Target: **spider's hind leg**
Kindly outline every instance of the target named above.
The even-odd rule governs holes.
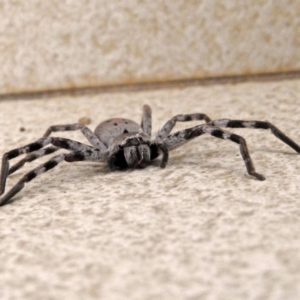
[[[9,151],[4,154],[2,158],[2,162],[0,178],[0,195],[4,194],[5,188],[6,180],[9,175],[10,174],[14,172],[10,172],[9,165],[9,160],[13,159],[23,154],[24,154],[36,151],[46,146],[51,143],[51,138],[42,138],[33,143],[27,145],[23,147],[17,148]],[[13,170],[15,170],[19,168],[19,166],[15,166],[14,165]],[[20,166],[20,167],[25,164],[21,161]]]
[[[26,183],[30,181],[39,175],[53,168],[63,161],[71,162],[78,161],[100,161],[106,158],[109,152],[105,151],[104,152],[99,149],[74,141],[62,138],[48,137],[50,138],[41,139],[36,142],[23,147],[12,150],[4,154],[2,161],[1,178],[1,195],[4,193],[6,180],[9,173],[9,160],[20,155],[36,150],[51,143],[53,145],[52,150],[57,150],[57,147],[73,151],[74,152],[60,154],[55,156],[49,160],[28,173],[10,190],[5,195],[0,198],[0,206],[4,205],[9,202],[12,197],[22,190]],[[51,148],[49,147],[41,150],[44,150]],[[42,156],[42,151],[38,153]],[[36,151],[31,154],[37,153],[38,151]]]
[[[90,146],[74,141],[67,139],[61,138],[50,137],[46,138],[42,138],[33,143],[26,145],[26,146],[14,149],[4,154],[2,158],[2,164],[0,176],[0,195],[4,194],[6,181],[7,177],[18,169],[22,167],[26,162],[29,162],[43,156],[54,152],[60,148],[62,148],[73,151],[80,151],[85,154],[86,157],[89,157],[91,152],[91,156],[95,157],[100,160],[106,155],[106,151],[102,151],[99,149],[95,149]],[[22,160],[17,163],[9,169],[9,161],[23,154],[29,153],[33,152]],[[41,149],[51,143],[54,147],[49,147]]]
[[[20,169],[20,168],[24,166],[25,163],[34,161],[35,160],[41,157],[51,154],[60,149],[60,148],[52,146],[42,149],[38,150],[27,155],[26,157],[19,161],[11,167],[10,167],[8,172],[8,176]]]
[[[72,131],[81,130],[82,133],[86,138],[93,146],[102,150],[106,150],[107,148],[100,140],[87,126],[76,123],[75,124],[55,125],[50,126],[47,130],[43,136],[43,138],[49,137],[52,132],[57,132]]]
[[[270,129],[271,131],[276,137],[289,146],[297,152],[300,153],[300,146],[291,139],[275,126],[271,123],[267,121],[251,121],[237,120],[223,119],[219,119],[221,120],[216,120],[209,123],[213,125],[214,126],[232,128],[245,128],[266,129]]]
[[[26,183],[30,181],[39,175],[55,167],[56,166],[65,159],[66,154],[61,154],[54,157],[45,163],[41,165],[24,175],[21,180],[2,197],[0,199],[0,206],[2,206],[8,203],[13,196],[14,196],[20,191],[24,188],[25,184]]]

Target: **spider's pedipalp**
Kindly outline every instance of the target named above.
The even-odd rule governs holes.
[[[144,131],[139,133],[128,133],[122,134],[113,140],[108,150],[109,152],[108,163],[110,170],[122,169],[129,168],[143,168],[150,164],[150,162],[153,158],[152,154],[151,141],[149,136]]]
[[[139,159],[138,155],[137,146],[126,146],[128,147],[124,147],[123,151],[124,153],[124,157],[127,164],[127,167],[131,168],[135,168],[137,166]]]
[[[124,147],[123,152],[124,150],[124,157],[126,161],[129,168],[143,168],[149,165],[151,158],[150,149],[148,145],[144,144],[141,144],[137,146],[130,146]]]

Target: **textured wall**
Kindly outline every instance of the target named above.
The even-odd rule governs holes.
[[[164,0],[153,1],[149,0],[107,1],[102,0],[68,1],[53,0],[49,1],[31,0],[21,1],[1,0],[0,8],[0,94],[30,91],[131,83],[160,81],[218,76],[299,70],[300,64],[300,1],[262,0],[257,1],[225,0],[206,0],[198,1],[176,0],[172,1]]]

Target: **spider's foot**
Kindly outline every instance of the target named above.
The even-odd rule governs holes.
[[[166,162],[162,161],[160,164],[161,169],[162,168],[165,168],[167,164]]]
[[[263,181],[266,179],[264,176],[258,173],[254,172],[250,173],[249,174],[257,178],[258,180]]]
[[[0,206],[3,206],[9,203],[10,202],[10,198],[12,197],[7,198],[9,197],[3,197],[0,201]]]

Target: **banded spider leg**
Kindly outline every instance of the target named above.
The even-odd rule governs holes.
[[[176,116],[166,123],[157,136],[158,141],[162,139],[169,151],[181,146],[190,140],[195,138],[204,134],[209,134],[212,136],[237,143],[240,147],[240,152],[244,161],[248,174],[260,180],[265,180],[264,176],[256,172],[255,168],[248,149],[246,141],[242,136],[223,130],[219,127],[236,128],[246,128],[269,129],[279,139],[300,154],[300,146],[271,123],[266,121],[248,121],[240,120],[220,119],[212,121],[205,114],[195,114],[191,115],[182,115]],[[168,135],[176,124],[176,121],[180,121],[184,122],[196,119],[200,120],[202,119],[206,121],[206,124],[203,124],[174,133],[175,134]]]
[[[10,151],[4,154],[2,160],[1,176],[0,181],[0,195],[4,194],[7,177],[19,168],[25,163],[54,152],[61,148],[73,151],[69,153],[63,153],[55,156],[46,162],[35,168],[23,176],[19,182],[8,192],[4,196],[0,198],[0,206],[4,205],[16,194],[24,187],[26,183],[30,181],[39,175],[53,168],[63,161],[71,162],[78,161],[99,161],[104,160],[107,156],[107,150],[103,151],[99,149],[68,139],[52,137],[45,137],[47,138],[42,138],[33,143],[27,145]],[[25,157],[26,161],[22,160],[10,169],[9,166],[9,160],[30,152],[34,152],[32,154]],[[45,147],[50,144],[56,147]]]

